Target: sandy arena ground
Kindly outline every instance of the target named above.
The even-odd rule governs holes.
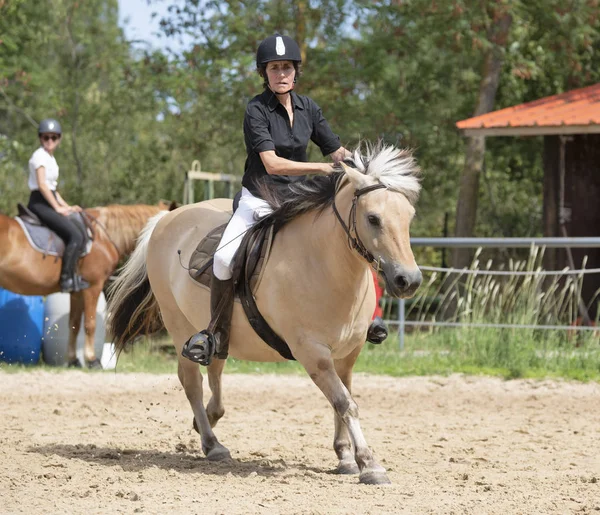
[[[549,381],[503,381],[498,379],[463,377],[396,378],[357,375],[354,388],[367,441],[388,471],[392,486],[359,486],[357,476],[340,476],[330,473],[337,463],[332,447],[333,423],[331,410],[320,391],[305,377],[245,375],[224,376],[226,412],[216,429],[220,441],[229,448],[234,459],[225,463],[209,463],[200,452],[200,440],[191,427],[192,412],[175,375],[64,372],[58,374],[39,371],[0,374],[0,512],[36,514],[155,513],[160,514],[325,513],[496,513],[501,514],[600,513],[600,385]]]

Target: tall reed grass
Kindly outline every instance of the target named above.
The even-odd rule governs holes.
[[[433,369],[445,368],[455,371],[496,370],[510,377],[529,375],[558,375],[581,378],[600,377],[600,330],[576,331],[576,325],[581,322],[581,290],[583,275],[544,275],[542,266],[543,250],[532,246],[529,257],[522,261],[509,261],[506,271],[521,273],[528,271],[529,275],[487,275],[475,272],[480,271],[503,270],[488,260],[482,268],[479,258],[481,249],[477,252],[469,272],[449,272],[442,276],[433,271],[407,310],[407,318],[414,321],[461,323],[459,328],[436,327],[425,329],[416,327],[407,341],[405,354],[414,366],[415,355],[428,362]],[[598,293],[587,307],[593,313],[598,312]],[[472,327],[483,324],[516,326],[511,328],[485,327]],[[566,326],[574,329],[544,329],[540,326]]]

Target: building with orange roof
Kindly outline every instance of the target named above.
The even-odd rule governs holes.
[[[457,122],[455,126],[467,136],[542,136],[544,140],[544,183],[543,232],[546,237],[566,236],[575,237],[600,236],[600,83],[593,85],[477,116]],[[600,268],[600,248],[585,249],[570,249],[576,267],[581,267],[587,255],[586,268]],[[548,269],[559,269],[569,264],[567,251],[548,249],[545,265]],[[600,274],[586,276],[583,286],[582,296],[585,301],[591,301],[600,287]]]

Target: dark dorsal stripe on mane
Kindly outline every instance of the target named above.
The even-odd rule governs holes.
[[[276,224],[284,224],[304,213],[312,211],[322,212],[326,208],[332,205],[338,185],[344,177],[344,172],[336,172],[326,176],[315,176],[307,180],[289,184],[289,188],[276,188],[268,187],[263,184],[259,186],[261,197],[269,204],[273,211],[269,218],[274,220]]]
[[[366,145],[366,151],[362,154],[360,146],[353,152],[350,159],[345,160],[346,164],[366,175],[374,178],[391,190],[404,194],[411,204],[415,203],[418,197],[420,189],[419,179],[420,175],[420,170],[410,150],[386,146],[379,142],[375,145]],[[322,212],[326,208],[332,205],[341,181],[345,177],[345,172],[335,172],[326,176],[312,176],[309,180],[291,183],[288,188],[276,188],[268,187],[264,184],[259,186],[260,195],[270,206],[274,210],[270,217],[277,223],[285,223],[304,213],[312,211]]]

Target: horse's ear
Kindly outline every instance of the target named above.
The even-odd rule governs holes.
[[[343,162],[340,162],[341,167],[350,181],[353,185],[355,189],[361,189],[368,186],[374,184],[375,180],[373,178],[363,174],[357,170],[347,165]]]

